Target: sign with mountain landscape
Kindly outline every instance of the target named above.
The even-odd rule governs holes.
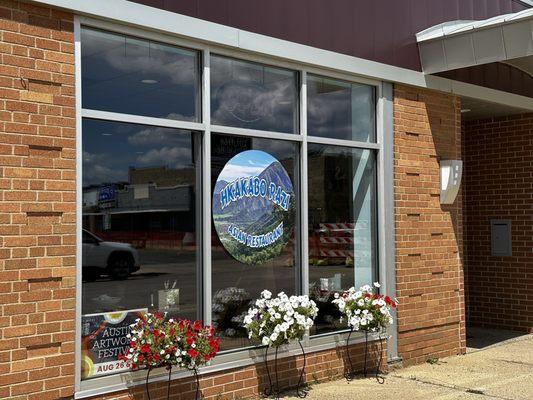
[[[217,179],[214,189],[212,203],[214,225],[222,245],[235,259],[243,263],[258,265],[278,256],[290,240],[295,225],[295,201],[292,183],[288,174],[280,162],[268,153],[257,150],[247,150],[236,155],[227,162]]]

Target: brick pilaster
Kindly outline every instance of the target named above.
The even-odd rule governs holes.
[[[72,395],[74,382],[75,229],[75,135],[73,25],[73,15],[16,1],[0,1],[0,300],[0,398],[23,399],[54,399]]]
[[[394,146],[395,168],[394,176],[395,196],[397,288],[400,305],[398,316],[399,340],[398,345],[399,353],[407,363],[422,362],[431,357],[442,357],[465,352],[464,287],[463,279],[462,228],[462,197],[460,193],[453,205],[440,205],[440,194],[439,159],[461,159],[461,127],[460,98],[448,94],[396,85],[394,92]]]

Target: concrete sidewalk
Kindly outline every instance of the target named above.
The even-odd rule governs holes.
[[[387,375],[384,384],[379,384],[372,378],[355,380],[349,383],[344,380],[340,380],[311,386],[307,399],[312,400],[360,399],[369,400],[454,400],[458,399],[477,400],[493,399],[508,400],[533,400],[533,335],[524,335],[497,343],[478,348],[470,348],[466,355],[446,358],[438,361],[434,364],[424,364],[393,371]],[[284,399],[298,399],[291,393]]]

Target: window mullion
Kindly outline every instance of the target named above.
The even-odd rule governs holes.
[[[299,236],[301,245],[300,274],[302,294],[309,294],[309,250],[308,227],[308,184],[307,141],[307,75],[306,71],[301,71],[300,101],[300,134],[302,137],[302,142],[300,148],[300,186],[301,190],[300,201],[301,205],[300,216],[300,234]]]
[[[202,97],[202,119],[205,129],[202,138],[202,225],[202,258],[202,283],[200,292],[202,297],[203,321],[207,324],[211,324],[212,318],[212,306],[211,302],[212,294],[211,241],[211,158],[210,101],[210,53],[208,49],[203,52]]]

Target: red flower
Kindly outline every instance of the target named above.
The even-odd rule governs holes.
[[[188,355],[193,358],[196,358],[198,355],[199,354],[197,350],[191,348],[191,349],[188,350]]]
[[[200,321],[196,320],[193,325],[193,329],[198,332],[199,331],[202,329],[202,325],[201,325]]]
[[[143,344],[140,349],[141,352],[144,353],[149,353],[147,354],[151,353],[150,348],[150,346],[146,344]]]

